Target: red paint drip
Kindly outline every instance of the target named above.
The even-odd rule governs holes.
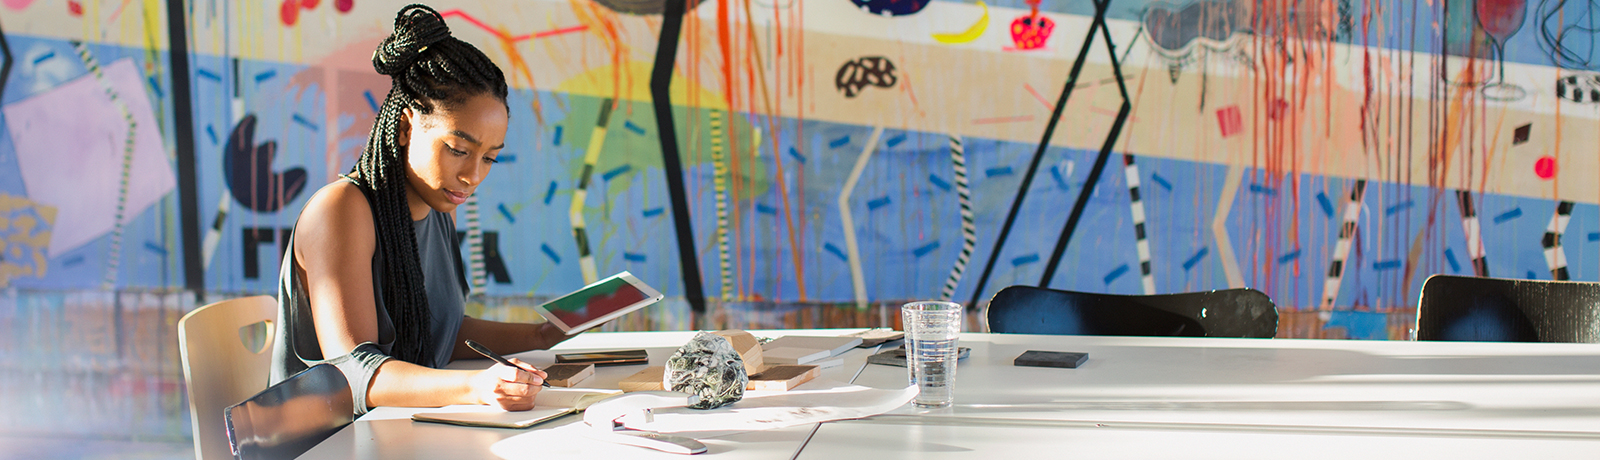
[[[1557,170],[1557,163],[1554,157],[1546,155],[1541,157],[1535,162],[1534,169],[1535,174],[1542,180],[1551,180],[1555,177]]]
[[[354,5],[354,0],[335,0],[334,5],[336,10],[341,13],[347,13],[353,9]]]
[[[285,26],[294,26],[298,20],[299,8],[299,2],[296,0],[284,0],[280,7],[280,18]]]
[[[67,4],[69,12],[72,16],[81,17],[83,13],[82,5],[76,1],[69,0]]]

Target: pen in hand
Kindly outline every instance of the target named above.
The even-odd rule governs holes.
[[[465,342],[467,346],[482,355],[500,364],[510,367],[522,369],[529,369],[517,365],[511,362],[507,359],[475,341],[468,339]],[[547,381],[542,381],[541,385],[544,387],[552,387]]]

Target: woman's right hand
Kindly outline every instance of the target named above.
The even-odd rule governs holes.
[[[525,411],[533,408],[535,395],[542,389],[542,384],[547,374],[534,368],[514,358],[510,358],[513,363],[523,367],[514,367],[497,364],[472,376],[469,384],[472,392],[482,404],[497,406],[508,411]]]

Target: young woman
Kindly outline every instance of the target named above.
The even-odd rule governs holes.
[[[502,71],[475,47],[452,37],[440,14],[424,5],[409,5],[397,14],[393,34],[381,43],[371,59],[377,72],[392,77],[392,86],[379,111],[367,145],[350,174],[314,193],[302,211],[280,271],[279,310],[271,380],[274,384],[317,363],[334,363],[350,381],[357,415],[377,406],[438,406],[454,404],[490,404],[510,410],[529,410],[546,374],[518,361],[516,367],[497,365],[482,371],[440,370],[452,359],[479,357],[463,344],[469,338],[503,354],[550,347],[567,337],[553,326],[494,322],[464,316],[466,284],[452,214],[483,182],[503,147],[508,124],[507,85]]]

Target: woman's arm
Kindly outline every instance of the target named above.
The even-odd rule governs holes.
[[[365,197],[354,184],[341,181],[326,186],[309,200],[297,225],[293,251],[303,271],[317,337],[324,358],[339,357],[350,353],[363,343],[379,343],[378,322],[371,261],[376,249],[375,229],[371,212]],[[350,382],[367,385],[366,398],[369,406],[439,406],[453,404],[497,404],[509,410],[529,409],[544,376],[500,365],[481,371],[439,370],[391,359],[382,363],[369,382]]]
[[[457,342],[452,354],[452,360],[483,358],[464,344],[467,339],[476,341],[501,354],[510,354],[539,349],[547,349],[570,338],[559,329],[547,322],[538,324],[497,322],[469,317],[464,317],[458,332]]]

